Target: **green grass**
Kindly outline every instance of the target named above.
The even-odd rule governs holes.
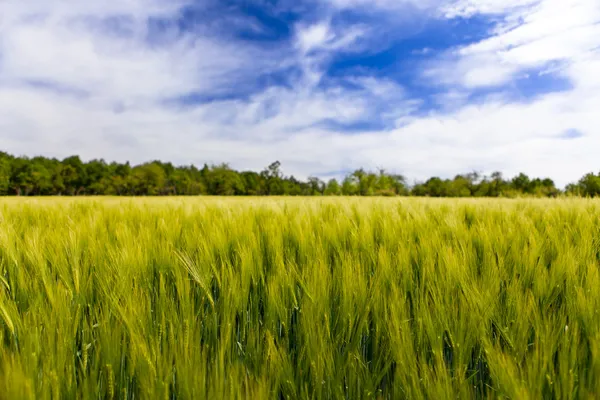
[[[0,204],[0,399],[151,398],[176,399],[367,399],[371,398],[416,399],[483,398],[544,399],[595,398],[600,391],[600,203],[587,200],[514,200],[314,199],[5,199]]]

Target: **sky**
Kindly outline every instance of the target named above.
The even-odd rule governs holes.
[[[0,150],[16,155],[62,157],[78,154],[83,158],[138,163],[159,159],[180,165],[228,162],[232,168],[258,170],[279,159],[284,173],[300,177],[336,177],[358,168],[382,168],[418,181],[434,176],[448,178],[460,173],[502,171],[507,178],[522,172],[538,177],[552,177],[560,187],[600,168],[600,0],[101,0],[4,0],[0,2]]]

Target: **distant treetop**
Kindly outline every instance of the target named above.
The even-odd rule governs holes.
[[[310,177],[304,181],[283,174],[279,160],[272,163],[261,172],[249,171],[236,171],[227,164],[205,165],[200,169],[194,166],[181,166],[155,161],[134,166],[101,160],[83,161],[76,155],[60,160],[41,157],[15,157],[0,151],[0,195],[40,196],[61,195],[73,196],[80,195],[158,196],[179,195],[265,196],[274,195],[301,196],[339,195],[352,196],[409,196],[448,197],[516,197],[520,196],[553,197],[563,194],[594,197],[600,194],[600,175],[588,174],[561,192],[551,179],[531,178],[522,173],[507,181],[500,172],[495,172],[488,177],[473,173],[458,175],[452,179],[431,178],[424,182],[409,186],[403,175],[389,174],[384,170],[369,172],[361,168],[349,174],[339,183],[335,178],[325,182],[316,177]]]

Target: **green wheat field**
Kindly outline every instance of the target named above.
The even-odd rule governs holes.
[[[593,399],[600,393],[600,202],[580,199],[534,200],[473,200],[284,198],[54,199],[5,199],[0,201],[0,399],[368,399]]]

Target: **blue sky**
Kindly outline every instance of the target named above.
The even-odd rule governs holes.
[[[301,177],[315,175],[325,178],[356,168],[383,168],[419,180],[435,175],[445,177],[474,170],[489,173],[499,170],[510,176],[522,171],[535,176],[551,176],[561,186],[588,172],[600,170],[597,153],[600,148],[600,4],[595,0],[208,0],[105,0],[99,3],[70,0],[6,0],[0,4],[0,149],[16,154],[64,157],[77,153],[85,159],[100,158],[137,163],[157,159],[179,163],[229,162],[235,168],[260,170],[274,160],[281,160],[285,172]]]

